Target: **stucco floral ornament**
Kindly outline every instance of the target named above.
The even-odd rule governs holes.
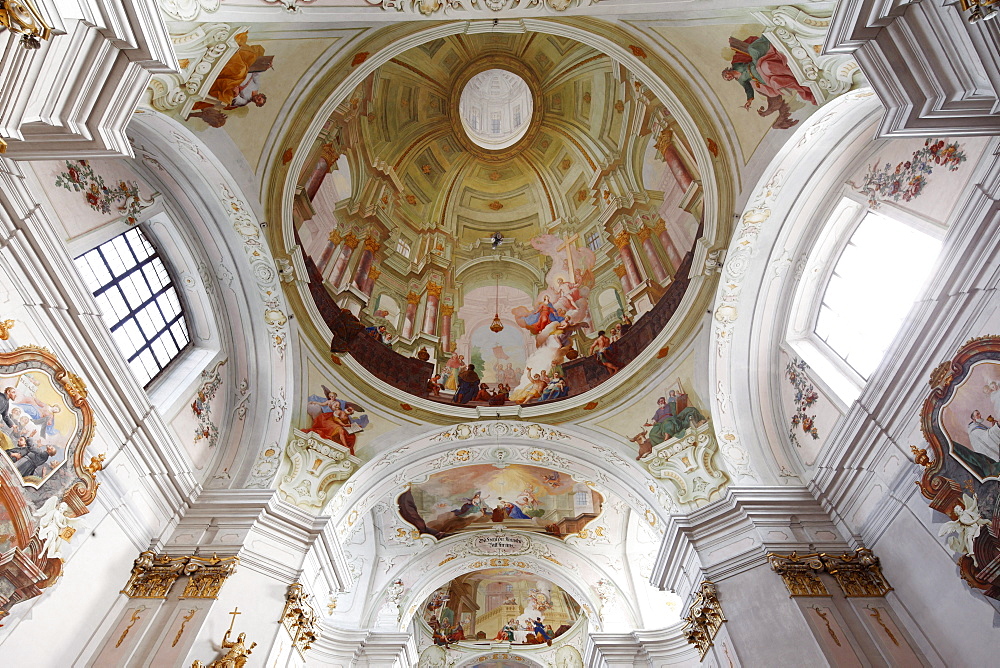
[[[939,532],[939,536],[945,536],[953,533],[958,535],[948,537],[948,546],[953,550],[971,557],[974,564],[978,566],[973,547],[974,540],[979,534],[983,527],[989,525],[990,521],[982,517],[979,510],[977,498],[968,494],[963,494],[961,503],[954,507],[955,519],[944,523]]]

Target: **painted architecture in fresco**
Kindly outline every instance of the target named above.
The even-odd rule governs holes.
[[[323,140],[300,179],[303,217],[297,231],[310,273],[312,295],[333,333],[332,353],[349,353],[376,376],[402,390],[436,401],[474,407],[536,404],[575,396],[601,384],[641,354],[664,328],[687,289],[693,249],[701,215],[701,186],[691,147],[667,109],[627,73],[629,88],[644,97],[641,106],[603,98],[602,78],[614,68],[611,60],[541,89],[547,122],[592,124],[605,114],[615,149],[635,157],[622,176],[588,184],[591,157],[558,134],[537,128],[505,152],[503,162],[474,145],[446,112],[452,93],[412,78],[415,70],[448,80],[468,56],[454,38],[444,38],[433,49],[419,48],[400,55],[362,83],[330,119]],[[592,56],[588,47],[551,36],[524,44],[521,72],[532,82],[545,82],[546,63]],[[442,137],[369,169],[363,152],[417,126],[439,128]],[[469,36],[504,52],[521,48],[518,36]],[[628,216],[601,217],[601,212],[626,200],[636,202]],[[576,96],[575,89],[583,90],[584,109],[561,103]],[[551,173],[540,180],[531,162],[549,163]],[[380,118],[374,109],[402,109],[400,117]],[[641,117],[645,130],[637,135],[629,130],[632,117]]]
[[[561,537],[578,532],[600,515],[604,498],[584,483],[573,480],[569,475],[548,469],[517,464],[501,468],[485,463],[433,474],[426,482],[413,484],[397,499],[400,516],[422,533],[439,538],[461,532],[502,527],[546,534]]]
[[[477,571],[457,577],[436,590],[422,605],[422,618],[431,631],[435,644],[444,645],[462,641],[494,641],[525,645],[547,645],[570,629],[580,616],[580,605],[557,585],[528,572],[494,568]]]
[[[990,336],[971,340],[960,349],[952,360],[941,365],[931,376],[931,394],[925,402],[922,413],[922,428],[929,445],[929,452],[913,447],[917,462],[926,468],[919,486],[933,509],[948,516],[939,532],[951,550],[957,554],[960,574],[970,587],[980,590],[989,598],[1000,599],[1000,540],[995,529],[1000,518],[1000,404],[1000,337]]]

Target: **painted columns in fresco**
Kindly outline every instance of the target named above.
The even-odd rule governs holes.
[[[321,186],[325,177],[332,169],[336,163],[340,155],[331,142],[323,145],[322,144],[320,157],[307,183],[305,190],[307,197],[311,200],[314,198]]]
[[[652,238],[652,231],[646,227],[641,227],[637,235],[648,259],[654,275],[657,281],[662,283],[667,278],[668,274],[661,261]]]
[[[359,243],[359,239],[351,231],[343,240],[343,246],[335,264],[329,280],[329,283],[335,287],[339,286],[346,272],[349,263],[355,249]]]
[[[371,268],[369,268],[366,280],[362,289],[364,293],[370,297],[374,287],[375,282],[380,276],[382,272],[372,266]]]
[[[679,265],[682,259],[683,255],[674,242],[671,236],[666,229],[666,222],[658,216],[651,229],[656,234],[670,261],[675,267]]]
[[[342,238],[338,230],[332,230],[328,237],[328,242],[323,251],[317,264],[317,268],[321,275],[326,274],[326,269],[330,262],[335,252],[342,241]]]
[[[442,321],[441,340],[443,351],[450,352],[451,348],[451,338],[452,318],[454,311],[454,306],[446,303],[441,306]]]
[[[376,238],[370,236],[365,239],[363,253],[357,265],[352,281],[357,288],[364,291],[365,286],[369,280],[369,270],[372,268],[374,260],[374,254],[382,247]]]
[[[626,292],[630,291],[641,283],[643,279],[640,273],[631,247],[630,240],[631,235],[627,231],[623,231],[615,237],[614,242],[619,251],[628,281],[627,280]]]
[[[402,331],[402,338],[407,339],[411,338],[414,332],[414,328],[417,309],[421,296],[417,293],[413,292],[409,292],[406,297],[407,305],[404,316],[404,321]]]
[[[614,266],[613,269],[615,273],[621,281],[624,293],[630,292],[633,286],[630,284],[625,267],[619,264]]]
[[[429,335],[436,335],[436,327],[439,301],[442,287],[432,281],[427,284],[427,290],[428,296],[424,315],[423,332]]]
[[[677,181],[682,191],[687,191],[688,187],[692,184],[694,180],[680,156],[674,144],[674,134],[671,129],[667,128],[660,133],[655,146],[666,164]]]

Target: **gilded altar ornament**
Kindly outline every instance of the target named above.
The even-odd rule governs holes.
[[[832,555],[824,554],[820,555],[826,571],[835,577],[846,597],[881,597],[893,589],[889,584],[881,572],[880,561],[869,549],[860,548],[855,550],[854,554]]]
[[[21,35],[21,45],[27,49],[38,49],[41,45],[41,40],[48,40],[52,35],[52,28],[46,24],[40,13],[30,0],[0,0],[0,25],[15,34]]]
[[[292,638],[292,643],[300,655],[307,651],[318,638],[318,629],[316,628],[318,615],[309,601],[311,596],[304,591],[303,585],[297,582],[289,585],[286,595],[286,603],[282,613],[281,621],[282,625]]]
[[[10,335],[10,331],[15,325],[15,321],[11,319],[0,321],[0,340],[8,340]],[[7,145],[0,140],[0,143],[4,149]],[[2,149],[0,153],[4,152]]]
[[[805,596],[830,596],[829,592],[817,573],[824,571],[824,565],[820,555],[814,553],[800,556],[795,551],[787,555],[772,553],[767,554],[768,562],[774,571],[780,575],[792,597]]]
[[[718,591],[715,583],[705,579],[701,584],[684,620],[686,624],[682,628],[688,643],[695,645],[699,652],[701,661],[705,657],[723,623],[727,621],[723,613],[718,597]]]
[[[183,572],[190,577],[181,598],[192,598],[215,599],[226,580],[234,572],[239,559],[234,556],[221,558],[214,554],[209,558],[190,556]]]
[[[234,617],[224,636],[220,647],[227,652],[223,656],[206,665],[199,660],[193,662],[191,668],[243,668],[257,643],[254,642],[247,646],[244,633],[240,633],[235,641],[229,640],[237,614],[242,614],[236,607],[230,614]]]
[[[959,0],[960,10],[969,12],[967,19],[969,23],[976,23],[980,21],[994,19],[997,15],[997,9],[996,5],[1000,4],[1000,0]]]
[[[216,598],[224,582],[234,571],[239,561],[238,557],[219,557],[213,554],[210,558],[185,555],[174,556],[166,555],[157,555],[151,551],[143,551],[135,560],[129,580],[121,592],[132,598],[150,598],[165,599],[176,580],[184,574],[189,577],[181,598]]]

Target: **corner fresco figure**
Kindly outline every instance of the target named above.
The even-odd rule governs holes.
[[[657,408],[652,417],[643,424],[643,430],[629,440],[639,446],[638,460],[652,453],[653,447],[682,434],[689,428],[701,426],[707,421],[707,417],[696,407],[689,405],[689,398],[678,378],[675,388],[669,390],[667,394],[657,399]]]
[[[939,534],[956,554],[960,577],[971,587],[994,599],[1000,600],[1000,578],[996,566],[1000,561],[1000,539],[994,529],[1000,519],[1000,427],[996,419],[1000,412],[1000,336],[986,336],[970,341],[960,348],[953,359],[944,363],[932,372],[930,382],[932,390],[921,411],[921,427],[929,446],[929,451],[911,445],[916,463],[925,468],[919,488],[935,510],[947,516],[948,520],[940,525]]]
[[[314,433],[324,439],[332,441],[345,447],[353,456],[358,432],[362,432],[369,423],[369,419],[363,408],[356,404],[339,398],[338,394],[325,385],[322,385],[323,395],[309,395],[307,413],[312,420],[310,427],[302,431],[306,433]]]
[[[734,53],[729,66],[722,71],[722,77],[728,81],[735,81],[743,87],[747,98],[743,108],[749,111],[757,93],[767,99],[767,106],[758,108],[758,114],[763,117],[775,113],[779,114],[771,127],[780,129],[792,128],[799,121],[790,119],[790,109],[788,104],[783,98],[783,91],[789,90],[796,94],[805,102],[816,105],[817,103],[812,91],[798,82],[791,70],[784,55],[777,51],[765,36],[751,36],[743,41],[730,36],[729,45]]]

